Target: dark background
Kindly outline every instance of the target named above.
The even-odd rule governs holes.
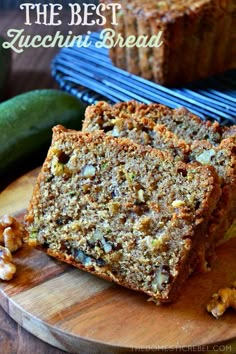
[[[76,35],[87,33],[88,30],[93,31],[99,29],[92,26],[83,26],[79,25],[75,26],[68,26],[68,22],[70,22],[70,12],[66,4],[70,3],[96,3],[99,1],[93,0],[83,0],[79,1],[71,0],[56,0],[52,1],[46,0],[31,0],[27,1],[23,0],[0,0],[0,36],[2,36],[9,41],[11,41],[7,34],[8,29],[25,29],[24,35],[39,35],[43,36],[52,35],[59,31],[66,36],[70,30]],[[23,53],[17,53],[12,50],[12,57],[11,74],[5,89],[5,99],[33,89],[50,88],[58,88],[57,84],[51,76],[51,63],[56,54],[59,52],[60,48],[56,47],[52,48],[34,48],[30,47],[25,49]],[[61,14],[62,25],[58,26],[50,26],[34,24],[34,15],[31,16],[32,26],[24,25],[25,19],[25,11],[19,10],[19,4],[27,2],[46,4],[50,2],[63,4],[63,10]]]

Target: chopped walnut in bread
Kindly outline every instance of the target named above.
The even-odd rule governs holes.
[[[0,220],[0,245],[4,246],[10,250],[11,252],[15,252],[17,250],[22,246],[23,242],[23,238],[25,237],[26,233],[26,232],[22,224],[17,221],[14,217],[8,215],[4,215]]]
[[[228,308],[232,308],[236,310],[236,281],[235,281],[230,288],[225,288],[219,289],[218,293],[213,294],[212,298],[208,304],[207,305],[207,311],[211,313],[215,318],[217,318],[223,315],[223,314]]]
[[[15,266],[12,262],[12,256],[10,251],[8,248],[1,246],[0,247],[0,279],[3,280],[11,280],[13,277],[16,271],[16,267]]]

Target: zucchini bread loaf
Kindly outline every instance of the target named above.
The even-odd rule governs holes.
[[[121,36],[126,39],[130,37],[140,38],[139,45],[114,45],[110,50],[110,55],[114,63],[121,68],[138,75],[165,85],[174,85],[192,81],[213,74],[219,73],[225,70],[236,67],[236,49],[235,45],[236,17],[236,5],[235,0],[190,0],[186,1],[182,0],[159,1],[151,0],[124,0],[118,14],[118,25],[111,25],[111,12],[107,11],[106,15],[107,19],[106,27],[113,29],[116,33],[115,42]],[[159,31],[163,32],[161,38],[162,44],[159,48],[157,45],[145,45],[145,36],[149,39],[153,36],[158,36]],[[117,2],[114,0],[100,0],[106,4]]]
[[[215,209],[221,193],[218,178],[213,168],[196,163],[188,164],[173,160],[170,155],[153,148],[136,144],[127,139],[114,138],[100,131],[89,133],[68,130],[58,125],[54,130],[52,143],[37,182],[26,218],[26,223],[29,234],[29,241],[50,255],[77,267],[129,288],[144,292],[159,302],[166,302],[174,300],[182,289],[182,285],[194,267],[198,253],[204,246],[207,241],[205,235],[210,216]]]
[[[217,208],[212,215],[208,231],[208,239],[215,239],[215,243],[222,240],[225,233],[236,217],[236,155],[235,132],[234,127],[227,128],[221,127],[218,123],[204,122],[199,118],[183,108],[172,110],[164,106],[156,104],[145,105],[133,101],[129,102],[118,103],[112,106],[105,102],[99,102],[95,105],[90,106],[86,109],[85,118],[83,125],[83,131],[93,131],[97,129],[103,130],[108,134],[118,137],[127,137],[137,143],[144,145],[150,145],[170,153],[172,157],[178,160],[189,161],[197,161],[204,165],[212,165],[216,170],[220,179],[222,191],[222,195]],[[214,253],[214,249],[208,252],[208,258]],[[205,264],[205,257],[203,253],[201,264]],[[154,123],[156,122],[161,123],[161,125]]]

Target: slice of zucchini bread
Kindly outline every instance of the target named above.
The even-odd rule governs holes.
[[[192,114],[183,108],[172,110],[164,106],[156,104],[146,105],[132,101],[132,102],[117,103],[113,107],[105,102],[100,102],[87,108],[83,125],[83,131],[92,131],[100,129],[114,136],[127,137],[137,143],[148,145],[164,150],[170,153],[175,159],[187,161],[197,161],[205,165],[212,165],[216,170],[220,178],[222,191],[222,196],[217,209],[212,216],[208,232],[208,237],[217,241],[221,241],[225,233],[236,217],[236,163],[235,126],[228,128],[221,127],[218,123],[204,122],[198,117]],[[179,136],[187,140],[189,145],[183,139],[179,139]],[[164,126],[154,122],[162,122]],[[207,140],[196,140],[198,139],[209,139]],[[209,253],[214,254],[213,250]]]
[[[187,143],[191,144],[196,140],[208,140],[211,144],[216,145],[220,143],[223,139],[229,137],[233,138],[236,143],[236,126],[234,125],[227,127],[222,126],[216,121],[212,122],[208,120],[204,121],[200,118],[192,113],[187,109],[183,107],[172,109],[160,104],[152,104],[148,105],[137,103],[136,108],[136,112],[137,116],[145,116],[151,119],[155,122],[159,124],[164,124],[170,131],[174,133],[180,138],[184,139]]]
[[[183,139],[179,139],[175,134],[171,132],[162,124],[157,124],[152,120],[148,118],[139,116],[139,117],[132,114],[128,108],[126,111],[126,103],[120,103],[112,106],[105,102],[101,101],[94,105],[88,106],[86,110],[82,131],[88,131],[103,130],[109,135],[116,137],[128,138],[142,145],[149,145],[153,147],[169,153],[174,159],[179,160],[186,161],[190,152],[189,146]],[[130,109],[136,102],[130,102]]]
[[[196,163],[188,164],[174,160],[159,150],[133,143],[129,140],[111,137],[100,131],[89,133],[68,130],[58,125],[54,130],[52,143],[38,179],[26,217],[26,223],[29,234],[29,241],[50,255],[77,267],[129,288],[144,292],[159,302],[173,301],[181,290],[183,283],[191,272],[199,251],[206,244],[205,234],[209,218],[216,206],[221,193],[218,178],[213,168]]]
[[[157,124],[163,125],[179,139],[183,139],[186,143],[190,144],[196,140],[207,140],[214,145],[219,144],[227,130],[231,129],[231,137],[236,134],[231,128],[227,128],[220,126],[218,122],[202,121],[201,119],[184,108],[171,109],[161,104],[145,104],[134,101],[127,102],[122,102],[111,106],[105,102],[99,102],[95,105],[89,106],[86,111],[85,115],[85,119],[83,127],[87,130],[102,128],[106,131],[107,127],[110,131],[111,119],[130,117],[133,120],[147,118]]]
[[[235,30],[236,26],[235,21],[236,7],[235,0],[171,0],[167,1],[145,0],[123,0],[121,8],[117,14],[118,25],[111,24],[111,11],[107,9],[106,16],[107,20],[106,27],[113,29],[115,33],[114,44],[110,50],[111,58],[116,65],[132,73],[165,85],[176,85],[212,75],[236,67]],[[107,5],[117,0],[99,0]],[[121,45],[120,36],[127,40],[127,45]],[[148,40],[152,38],[152,40],[148,45]],[[157,39],[160,32],[160,40]]]

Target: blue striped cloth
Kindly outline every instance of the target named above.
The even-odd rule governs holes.
[[[51,0],[40,0],[42,1],[36,0],[31,0],[27,1],[23,0],[1,0],[0,3],[0,9],[12,9],[19,8],[19,6],[20,4],[28,2],[33,3],[37,3],[46,4],[52,2]],[[62,4],[65,8],[68,3],[80,3],[78,4],[86,3],[97,4],[98,2],[98,0],[61,0],[55,0],[54,3]]]

